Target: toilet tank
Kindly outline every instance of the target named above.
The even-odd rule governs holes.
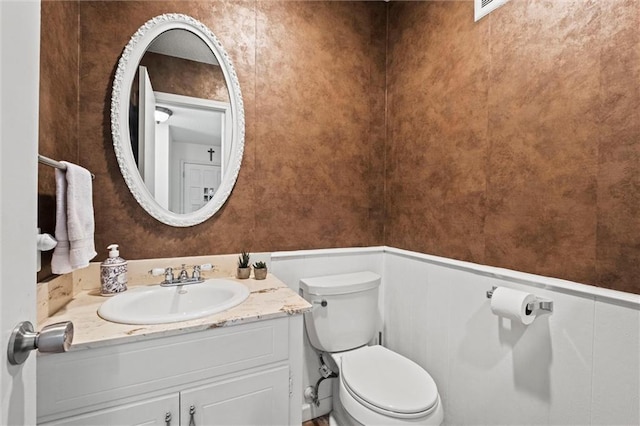
[[[352,349],[366,344],[375,336],[378,322],[378,291],[381,280],[380,275],[367,271],[354,273],[306,278],[301,279],[300,284],[302,296],[314,306],[312,310],[304,314],[305,325],[310,342],[316,349],[328,352],[337,352]],[[326,301],[326,306],[322,306],[322,301]]]

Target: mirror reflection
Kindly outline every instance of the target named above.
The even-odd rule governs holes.
[[[183,214],[197,211],[210,201],[219,188],[231,155],[232,130],[230,96],[223,72],[214,54],[202,39],[188,30],[172,29],[162,33],[151,42],[140,61],[130,92],[129,119],[129,132],[132,154],[141,177],[151,195],[160,206],[174,213]]]

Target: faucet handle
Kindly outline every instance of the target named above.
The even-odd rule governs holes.
[[[193,268],[192,278],[196,279],[200,279],[201,277],[201,268],[199,265],[195,265]]]
[[[173,268],[169,267],[165,269],[165,282],[170,283],[175,279],[173,272]]]
[[[157,276],[164,275],[165,273],[165,269],[163,268],[154,268],[150,270],[147,272],[153,276]]]

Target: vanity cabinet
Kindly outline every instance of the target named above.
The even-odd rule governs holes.
[[[288,424],[289,372],[286,366],[264,372],[260,372],[206,385],[165,396],[141,401],[46,423],[42,426],[77,426],[152,425],[170,426],[174,425],[187,426],[210,425],[283,425]]]
[[[39,355],[37,364],[38,423],[45,425],[212,425],[272,425],[301,424],[302,315],[288,317],[128,343],[106,345],[100,348],[89,348],[61,354]],[[168,412],[171,420],[165,421]]]

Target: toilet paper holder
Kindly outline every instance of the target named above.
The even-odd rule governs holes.
[[[537,314],[552,313],[553,311],[554,302],[550,300],[546,299],[538,298],[536,295],[536,301],[528,304],[527,308],[533,312],[537,312]],[[494,290],[498,287],[493,285],[491,290],[486,291],[486,297],[490,299],[493,295]]]

